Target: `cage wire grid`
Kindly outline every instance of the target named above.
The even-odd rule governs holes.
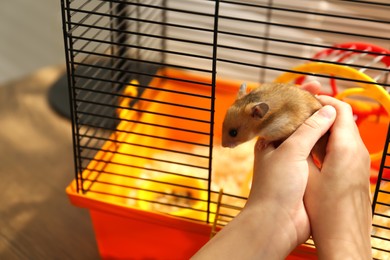
[[[369,76],[387,90],[389,86],[390,53],[373,47],[378,46],[390,50],[390,21],[388,17],[390,5],[386,0],[366,1],[329,0],[325,1],[294,0],[289,2],[277,0],[239,1],[189,1],[168,0],[126,1],[62,0],[64,35],[71,107],[77,192],[131,207],[148,207],[153,204],[152,211],[177,210],[188,211],[179,217],[202,222],[214,222],[223,227],[238,213],[245,203],[248,193],[239,187],[246,184],[248,176],[241,172],[249,172],[254,160],[250,158],[252,143],[238,151],[225,151],[218,147],[221,119],[227,105],[218,102],[235,95],[239,82],[259,83],[272,81],[283,73],[294,73],[296,65],[319,62],[333,66],[346,66]],[[378,253],[378,259],[390,258],[390,180],[385,173],[390,168],[387,151],[382,157],[374,196],[373,209],[375,231],[372,236],[376,243],[372,250]],[[329,90],[335,85],[348,87],[357,83],[374,84],[366,79],[338,75],[300,71],[301,80],[317,79]],[[249,168],[237,168],[236,160],[243,160]],[[224,191],[221,202],[217,208],[218,194],[222,187]],[[386,136],[384,151],[387,150],[390,136]],[[220,215],[214,216],[218,207]]]

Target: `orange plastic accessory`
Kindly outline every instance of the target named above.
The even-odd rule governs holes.
[[[366,120],[370,120],[370,126],[379,129],[375,132],[383,132],[383,129],[387,130],[387,124],[389,120],[390,110],[390,97],[384,88],[380,86],[369,76],[357,70],[350,67],[332,64],[316,62],[308,63],[293,68],[293,71],[309,73],[314,73],[320,75],[331,75],[348,79],[356,80],[357,87],[347,89],[337,94],[336,98],[350,103],[357,118],[357,123],[363,139],[370,152],[371,162],[378,164],[381,158],[383,151],[382,151],[385,140],[385,135],[373,134],[373,128],[371,128],[371,132],[369,133],[363,130],[362,122]],[[289,72],[281,75],[274,81],[279,82],[290,82],[302,76],[298,73]],[[363,101],[363,100],[348,98],[351,96],[368,98],[379,103]],[[371,150],[374,146],[376,150]],[[377,150],[378,146],[382,146]],[[371,83],[364,83],[366,82],[373,82]],[[380,123],[373,123],[375,122],[382,122]]]
[[[332,48],[324,49],[313,56],[313,60],[321,60],[334,61],[340,63],[345,62],[345,60],[355,55],[362,55],[362,53],[365,55],[373,56],[373,61],[377,63],[383,63],[386,67],[390,68],[390,50],[381,47],[373,44],[362,42],[347,42],[343,43],[335,44]],[[327,94],[332,96],[336,96],[339,92],[336,81],[333,77],[329,79],[330,82],[331,92]],[[301,76],[295,80],[296,84],[300,85],[305,81],[306,76]],[[326,94],[325,92],[320,94]]]
[[[129,108],[132,100],[136,97],[138,92],[137,87],[140,83],[136,80],[132,80],[128,86],[126,86],[126,87],[122,94],[124,97],[119,98],[119,107],[121,107],[117,109],[117,113],[119,117],[123,120],[130,120],[132,117],[132,110],[126,108]],[[136,103],[135,106],[137,106]]]

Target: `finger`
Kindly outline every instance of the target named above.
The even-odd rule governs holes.
[[[310,153],[316,142],[320,139],[322,135],[326,133],[333,124],[336,117],[336,111],[334,107],[327,105],[319,110],[315,113],[309,118],[284,142],[278,147],[281,149],[285,149],[292,152],[288,156],[294,156],[299,160],[307,159],[309,157]]]
[[[319,96],[319,100],[322,104],[331,105],[336,108],[337,116],[333,125],[330,131],[331,133],[328,141],[327,152],[328,157],[329,155],[329,160],[336,160],[339,154],[354,156],[356,155],[349,151],[362,151],[365,149],[367,153],[368,153],[364,143],[361,138],[359,130],[354,119],[352,108],[349,104],[334,98],[327,96]]]
[[[359,133],[359,131],[355,122],[352,109],[350,105],[347,103],[332,97],[328,96],[320,95],[319,97],[318,95],[318,100],[324,105],[329,105],[333,106],[336,110],[337,114],[337,118],[336,119],[333,127],[341,130],[337,131],[339,133],[343,135],[345,134],[344,131],[349,131],[347,132],[351,133],[351,129],[355,135]]]
[[[334,107],[336,109],[338,121],[346,122],[347,123],[351,123],[355,124],[355,121],[353,116],[353,112],[351,106],[347,103],[345,102],[329,96],[324,95],[320,95],[316,98],[324,105],[330,105]]]
[[[320,93],[321,88],[321,84],[317,81],[312,81],[305,83],[300,86],[303,89],[315,95],[319,93]]]
[[[265,143],[263,139],[259,138],[256,143],[255,146],[255,158],[258,158],[263,157],[275,150],[275,148],[273,144],[271,143]]]

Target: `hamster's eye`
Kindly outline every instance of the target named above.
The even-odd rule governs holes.
[[[238,133],[237,129],[230,129],[229,131],[229,135],[232,137],[236,137]]]

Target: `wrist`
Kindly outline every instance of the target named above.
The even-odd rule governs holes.
[[[352,259],[350,260],[355,260],[362,259],[360,260],[372,259],[371,247],[367,243],[363,243],[363,244],[345,240],[341,239],[328,239],[322,241],[316,245],[317,253],[319,259],[333,260],[343,259],[347,260]]]
[[[371,211],[364,211],[353,207],[354,204],[350,203],[346,205],[341,206],[334,203],[331,207],[339,210],[329,211],[331,210],[321,211],[311,217],[313,239],[317,249],[319,259],[372,259],[371,248],[371,238],[370,234],[371,230]],[[368,205],[364,207],[362,202],[358,207],[366,208],[370,206]],[[354,212],[353,216],[350,212]]]
[[[253,234],[253,236],[258,246],[263,249],[258,257],[262,259],[284,259],[294,248],[308,239],[309,233],[309,227],[303,240],[296,227],[301,225],[297,223],[295,211],[293,214],[283,211],[278,204],[270,203],[263,203],[247,207],[242,211],[241,215],[243,222],[248,223],[252,230],[257,233]],[[307,218],[306,214],[303,218]]]
[[[297,216],[302,214],[302,209],[298,210],[298,214],[288,213],[281,208],[279,204],[266,201],[249,201],[243,210],[196,254],[192,259],[284,259],[296,246],[305,241],[308,237],[310,232],[306,213],[303,219],[307,225],[301,225],[293,216]]]

